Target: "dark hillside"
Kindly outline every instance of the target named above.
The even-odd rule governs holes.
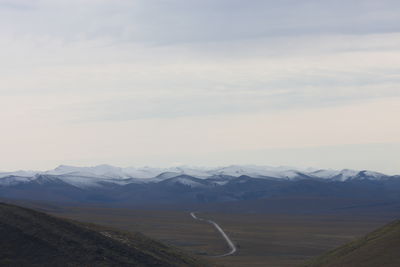
[[[0,266],[164,266],[204,266],[204,263],[168,246],[150,239],[139,233],[132,234],[94,225],[85,224],[58,218],[36,211],[12,205],[0,203]]]
[[[400,221],[395,221],[369,234],[364,237],[342,246],[321,256],[310,262],[304,266],[311,267],[317,267],[321,266],[326,267],[383,267],[396,267],[400,266]]]

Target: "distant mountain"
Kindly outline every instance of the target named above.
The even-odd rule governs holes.
[[[225,167],[213,168],[205,168],[184,166],[167,168],[153,168],[149,167],[135,168],[131,167],[127,168],[123,168],[106,165],[100,165],[92,167],[78,167],[61,165],[53,170],[43,171],[30,171],[0,172],[0,185],[2,182],[1,178],[12,177],[31,178],[30,180],[42,175],[46,175],[64,177],[75,177],[94,178],[113,181],[117,182],[118,180],[135,179],[142,180],[142,182],[149,182],[176,177],[182,175],[186,175],[202,179],[225,176],[235,177],[246,176],[254,178],[269,178],[292,179],[312,178],[327,179],[332,179],[342,181],[359,177],[363,173],[366,179],[378,179],[387,177],[387,175],[381,173],[369,171],[361,171],[345,169],[343,170],[330,170],[320,169],[322,170],[309,169],[305,170],[291,167],[277,167],[246,165],[234,165]]]
[[[203,266],[207,264],[180,251],[146,237],[139,233],[130,233],[99,226],[80,223],[55,217],[36,211],[12,205],[0,203],[0,266],[7,266],[171,266]]]
[[[321,198],[376,199],[388,201],[400,201],[400,176],[392,176],[370,171],[342,170],[304,170],[287,167],[241,166],[232,166],[216,168],[173,167],[164,169],[147,167],[143,168],[120,168],[107,165],[101,165],[94,167],[82,167],[60,166],[53,170],[41,172],[28,172],[20,171],[12,173],[0,173],[0,197],[6,198],[85,203],[106,203],[116,205],[178,204],[226,202],[283,197],[314,197]]]
[[[321,256],[309,262],[304,266],[311,267],[374,267],[378,266],[393,267],[400,266],[400,259],[399,255],[400,247],[400,221],[395,221],[369,234],[350,243],[344,245]]]

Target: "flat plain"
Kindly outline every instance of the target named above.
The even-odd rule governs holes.
[[[213,256],[227,252],[227,246],[214,227],[207,223],[194,220],[187,211],[165,210],[146,210],[122,208],[85,207],[66,207],[58,209],[53,209],[52,213],[62,217],[109,226],[134,232],[141,232],[148,236],[170,244],[224,266],[277,266],[281,267],[290,266],[300,266],[307,260],[361,236],[379,227],[392,220],[393,215],[377,216],[373,214],[365,215],[339,215],[331,214],[327,215],[259,214],[200,212],[201,216],[216,221],[234,241],[238,247],[238,251],[236,255],[219,258]]]

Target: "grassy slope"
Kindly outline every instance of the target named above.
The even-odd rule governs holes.
[[[289,267],[302,265],[307,260],[364,235],[394,219],[393,216],[386,217],[373,215],[365,216],[311,215],[254,214],[242,214],[208,213],[202,212],[202,216],[209,218],[219,223],[239,247],[238,253],[230,257],[206,259],[227,266],[244,267],[251,266],[270,266]],[[141,210],[110,208],[91,207],[71,207],[52,211],[55,215],[80,221],[90,222],[130,231],[139,231],[153,238],[199,255],[210,255],[223,254],[228,249],[220,236],[210,224],[200,222],[193,219],[188,212],[174,211]]]
[[[7,266],[167,266],[204,266],[205,263],[163,244],[150,239],[139,233],[129,233],[95,225],[81,223],[58,218],[36,211],[12,205],[0,203],[0,266]]]
[[[354,212],[341,214],[318,215],[314,214],[302,215],[278,214],[228,214],[217,212],[203,215],[217,221],[239,246],[239,252],[234,256],[222,258],[205,258],[209,261],[234,267],[261,266],[302,266],[306,261],[344,244],[356,239],[396,218],[398,214],[375,213],[364,215],[358,215]],[[58,217],[99,224],[131,232],[139,231],[152,238],[193,253],[201,255],[209,255],[222,254],[227,250],[226,245],[211,225],[193,220],[188,212],[160,210],[141,210],[85,206],[75,207],[61,207],[51,204],[24,202],[18,202],[18,205],[26,206],[53,214]]]
[[[344,267],[348,266],[355,267],[396,266],[400,266],[400,221],[395,221],[369,234],[364,237],[342,246],[321,256],[310,262],[304,266],[315,267],[321,266],[328,267]]]

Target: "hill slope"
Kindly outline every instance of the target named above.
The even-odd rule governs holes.
[[[172,266],[204,266],[204,263],[170,247],[150,239],[139,233],[133,234],[99,226],[80,223],[58,218],[36,211],[12,205],[0,203],[0,266],[7,266]]]
[[[364,237],[342,246],[319,257],[305,265],[309,267],[317,267],[321,266],[328,267],[373,267],[380,266],[395,267],[400,266],[400,259],[399,255],[400,247],[400,220],[389,224],[369,234]]]

